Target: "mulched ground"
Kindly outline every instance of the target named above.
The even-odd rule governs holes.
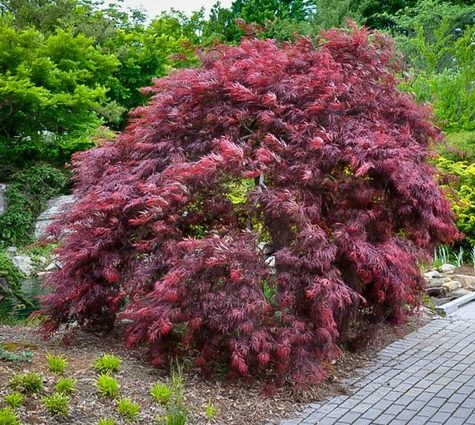
[[[125,350],[119,330],[106,337],[78,331],[67,347],[61,343],[61,335],[49,341],[42,340],[34,326],[0,326],[0,344],[17,351],[28,350],[33,353],[32,363],[15,365],[10,363],[0,362],[0,399],[9,392],[8,382],[12,375],[21,370],[32,370],[43,373],[46,393],[53,393],[57,377],[46,370],[46,353],[62,354],[68,358],[69,366],[66,375],[76,377],[78,391],[71,399],[71,413],[69,418],[62,420],[52,418],[42,407],[41,396],[28,396],[25,405],[18,411],[23,423],[45,425],[55,424],[94,425],[102,417],[115,417],[117,424],[126,424],[118,415],[114,402],[98,396],[94,384],[97,376],[92,367],[94,359],[105,353],[113,353],[123,358],[123,364],[116,376],[121,384],[121,395],[132,399],[140,404],[141,412],[136,424],[151,425],[156,423],[156,417],[164,415],[164,409],[153,402],[149,394],[151,386],[157,381],[168,382],[167,375],[149,366],[141,350]],[[278,424],[280,420],[290,415],[305,404],[333,395],[348,394],[349,390],[342,382],[345,378],[354,374],[356,369],[362,367],[384,347],[426,323],[428,319],[415,319],[403,326],[397,327],[382,324],[375,330],[368,345],[355,347],[356,352],[344,351],[342,356],[336,364],[328,366],[330,373],[327,381],[306,391],[298,390],[289,385],[283,386],[271,395],[265,395],[263,383],[229,382],[221,379],[205,380],[190,366],[185,363],[186,403],[189,410],[188,424],[253,425]],[[205,417],[204,407],[210,400],[217,409],[217,417],[208,423]]]

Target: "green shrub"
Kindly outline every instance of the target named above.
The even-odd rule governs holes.
[[[172,392],[171,388],[165,384],[157,383],[155,383],[152,387],[150,393],[153,399],[158,403],[163,404],[161,405],[166,405],[170,400]]]
[[[7,208],[4,214],[0,218],[0,245],[5,246],[22,246],[32,242],[33,238],[33,226],[36,219],[40,212],[45,208],[47,200],[64,192],[68,185],[68,181],[65,173],[47,164],[37,164],[14,174],[8,187],[6,192]]]
[[[41,375],[35,372],[22,372],[16,374],[12,377],[10,381],[10,385],[13,389],[18,391],[24,393],[28,394],[37,393],[43,390],[43,379]]]
[[[56,392],[61,393],[68,395],[75,393],[76,391],[75,384],[76,386],[76,381],[74,378],[66,377],[58,380],[57,385],[56,383],[55,388]]]
[[[96,387],[98,391],[102,396],[112,398],[116,398],[119,393],[120,386],[117,380],[109,375],[105,374],[101,374],[96,382]]]
[[[207,420],[210,421],[214,419],[217,415],[217,410],[213,403],[210,400],[204,407],[205,415]]]
[[[18,392],[13,392],[9,394],[7,394],[4,398],[5,403],[10,407],[10,408],[15,409],[19,407],[23,404],[24,400],[24,398],[22,394]]]
[[[440,157],[437,161],[437,167],[444,172],[456,176],[457,180],[455,181],[450,180],[446,182],[446,187],[448,196],[451,201],[453,210],[456,215],[456,222],[457,226],[465,235],[466,244],[471,246],[475,245],[475,163],[470,163],[463,161],[452,161],[446,158]]]
[[[187,421],[187,417],[186,413],[182,410],[176,407],[171,407],[173,408],[168,409],[165,417],[160,418],[159,417],[157,421],[159,425],[185,425]]]
[[[66,417],[69,415],[69,397],[62,393],[55,393],[51,395],[43,397],[43,402],[48,412],[53,416]]]
[[[140,409],[139,404],[130,400],[126,398],[122,398],[118,401],[117,405],[119,413],[125,420],[130,421],[135,421],[139,413]]]
[[[68,364],[66,359],[64,356],[60,355],[55,355],[48,353],[47,358],[48,370],[53,373],[58,374],[62,374],[64,373],[66,369]]]
[[[5,407],[5,408],[0,409],[0,425],[20,425],[20,422],[17,417],[14,411],[9,407]]]
[[[116,425],[116,423],[114,419],[112,418],[102,418],[98,421],[97,425]]]
[[[465,160],[471,162],[475,162],[475,131],[462,131],[454,133],[449,133],[446,135],[447,145],[441,145],[440,154],[445,158],[455,161]]]
[[[105,354],[98,358],[95,362],[94,367],[97,372],[102,373],[112,373],[118,371],[122,362],[120,358],[112,354]]]

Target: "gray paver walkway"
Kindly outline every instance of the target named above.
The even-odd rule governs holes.
[[[475,303],[471,303],[459,311],[454,317],[434,320],[422,328],[385,348],[379,354],[373,363],[361,371],[361,375],[349,381],[353,395],[341,396],[307,406],[303,412],[293,419],[282,421],[280,425],[312,425],[349,424],[362,425],[371,424],[386,425],[421,424],[475,425]]]

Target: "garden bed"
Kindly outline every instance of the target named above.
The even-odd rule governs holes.
[[[33,353],[31,363],[14,364],[0,361],[0,399],[10,391],[8,382],[15,373],[25,370],[40,372],[44,378],[44,394],[25,397],[25,404],[17,411],[22,423],[45,425],[58,423],[79,424],[96,424],[101,417],[114,417],[117,424],[126,424],[118,415],[115,402],[100,396],[94,387],[97,375],[92,366],[94,359],[105,353],[113,353],[124,360],[116,376],[121,386],[121,394],[139,403],[141,409],[136,424],[150,425],[155,423],[156,417],[164,415],[164,408],[153,401],[150,395],[150,388],[156,381],[169,382],[167,374],[149,366],[141,350],[125,350],[119,330],[105,337],[82,332],[76,332],[67,345],[61,342],[61,334],[49,341],[44,341],[37,333],[37,328],[32,326],[0,326],[0,344],[11,351],[29,350]],[[189,424],[205,424],[210,423],[231,425],[279,423],[281,419],[291,414],[302,405],[328,396],[348,393],[349,389],[344,385],[344,379],[355,373],[355,369],[361,367],[383,347],[407,334],[425,323],[423,319],[415,319],[405,325],[397,328],[386,325],[379,326],[365,348],[360,346],[356,352],[345,351],[337,363],[328,367],[329,377],[324,383],[304,391],[285,385],[270,395],[265,393],[263,384],[242,381],[230,382],[218,377],[207,381],[191,366],[191,362],[184,362],[185,396]],[[65,375],[74,377],[77,381],[77,393],[70,397],[70,417],[61,420],[52,418],[42,405],[42,395],[52,393],[58,378],[47,370],[46,353],[61,354],[68,359],[68,369]],[[205,406],[210,402],[216,409],[216,417],[209,422],[205,415]]]

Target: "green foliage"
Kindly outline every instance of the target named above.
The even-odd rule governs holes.
[[[122,398],[118,400],[117,405],[119,413],[125,420],[131,422],[135,421],[139,414],[140,408],[138,403],[134,402],[127,398]]]
[[[109,373],[113,373],[118,371],[122,362],[120,358],[112,354],[104,354],[95,361],[94,367],[96,371],[102,374]]]
[[[116,425],[116,423],[114,419],[112,418],[102,418],[98,421],[97,425]]]
[[[22,351],[22,352],[18,354],[12,353],[4,348],[0,345],[0,361],[4,361],[16,363],[19,362],[30,362],[32,357],[32,353],[28,351]],[[4,318],[0,311],[0,319],[3,323]]]
[[[54,393],[51,395],[43,397],[43,402],[48,412],[53,416],[66,417],[69,415],[69,397],[62,393]]]
[[[4,396],[4,401],[7,405],[13,409],[16,409],[22,405],[24,401],[24,397],[21,393],[17,392],[13,392]]]
[[[409,8],[394,18],[397,26],[395,33],[399,48],[403,51],[408,65],[410,77],[402,87],[415,94],[418,101],[432,103],[439,122],[447,131],[475,130],[475,87],[472,83],[475,79],[475,41],[474,7],[462,6],[436,0],[421,0],[415,7]]]
[[[440,157],[437,161],[437,167],[441,170],[451,175],[456,176],[457,180],[451,180],[446,183],[446,187],[448,192],[448,196],[451,198],[453,210],[456,216],[457,227],[464,233],[466,242],[472,246],[475,245],[475,163],[469,163],[465,161],[452,161],[446,158]]]
[[[55,355],[48,353],[47,356],[47,360],[48,370],[53,373],[58,374],[64,374],[65,371],[68,365],[68,363],[65,357],[61,355]]]
[[[0,305],[3,298],[15,297],[27,304],[28,305],[32,304],[25,298],[21,288],[20,282],[22,277],[22,273],[16,268],[11,259],[9,255],[4,251],[0,249],[0,279],[3,279],[0,283]]]
[[[12,177],[6,191],[7,209],[4,214],[0,217],[0,246],[20,246],[32,242],[32,233],[34,222],[39,214],[44,208],[48,199],[59,194],[64,192],[68,184],[68,181],[65,173],[47,164],[40,163],[15,173]]]
[[[10,407],[6,407],[1,409],[0,410],[0,425],[20,425],[20,422],[15,413]]]
[[[453,161],[465,160],[471,162],[475,161],[475,131],[462,131],[454,133],[450,133],[446,135],[447,145],[442,145],[439,150],[440,154],[444,157]]]
[[[56,392],[68,395],[75,393],[76,391],[75,384],[76,386],[76,380],[73,378],[68,377],[64,377],[64,378],[59,379],[55,387]]]
[[[31,371],[32,372],[21,372],[16,374],[11,378],[9,383],[11,388],[22,393],[29,394],[40,393],[43,389],[43,379],[41,375],[35,372]]]
[[[153,399],[158,403],[165,405],[169,402],[172,394],[172,390],[171,389],[168,385],[160,383],[155,383],[152,387],[150,393]]]
[[[119,61],[112,55],[104,54],[94,46],[94,40],[83,35],[57,28],[54,33],[44,34],[33,28],[18,29],[13,26],[11,16],[0,16],[0,67],[3,71],[0,75],[0,97],[3,101],[0,105],[0,156],[18,162],[27,159],[53,159],[66,156],[69,140],[77,145],[77,139],[93,132],[100,122],[97,111],[100,106],[107,104],[106,89],[101,85],[101,81],[108,80],[119,65]]]
[[[118,381],[110,375],[105,374],[101,374],[98,378],[96,382],[96,387],[98,391],[102,396],[110,398],[114,398],[118,396],[120,387]]]
[[[217,410],[213,403],[210,400],[204,407],[206,419],[209,421],[213,420],[217,415]]]
[[[178,364],[173,365],[171,373],[171,383],[169,388],[171,393],[169,399],[166,404],[166,416],[157,418],[158,425],[184,425],[187,421],[187,411],[184,399],[184,385],[183,370],[181,365],[177,363]]]

